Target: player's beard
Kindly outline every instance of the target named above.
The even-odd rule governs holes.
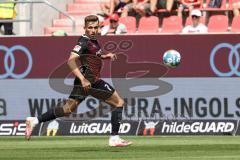
[[[93,35],[88,36],[90,37],[90,39],[96,40],[96,38],[97,34]]]
[[[98,34],[89,34],[86,32],[85,31],[85,35],[91,39],[95,40],[97,35]]]

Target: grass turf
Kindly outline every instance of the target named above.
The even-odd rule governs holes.
[[[107,146],[108,137],[104,136],[80,136],[76,137],[33,137],[31,141],[25,141],[23,137],[0,137],[0,160],[27,160],[25,159],[33,160],[41,159],[48,160],[59,160],[64,159],[68,160],[73,159],[78,160],[76,159],[106,160],[181,160],[190,160],[194,159],[203,160],[240,160],[240,136],[232,137],[234,136],[177,136],[179,137],[174,136],[138,137],[128,136],[130,137],[123,137],[134,142],[133,146],[123,148],[115,148]]]

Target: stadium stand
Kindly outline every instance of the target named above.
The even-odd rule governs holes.
[[[233,3],[239,2],[239,0],[228,0],[229,5],[228,9],[231,10],[233,9]]]
[[[204,6],[202,10],[205,11],[212,11],[221,12],[229,10],[228,9],[228,5],[227,0],[222,0],[222,3],[220,7],[219,8],[215,7],[217,8],[209,7],[208,5],[211,0],[206,0],[206,4]]]
[[[208,31],[211,32],[227,32],[228,28],[228,17],[224,15],[213,15],[215,16],[211,16],[209,20],[208,27]]]
[[[161,33],[179,33],[182,29],[182,19],[180,17],[176,16],[171,16],[167,18],[162,19],[164,20],[163,21]]]
[[[53,25],[55,27],[71,27],[72,25],[72,21],[68,19],[54,19],[53,22],[52,26]],[[83,26],[84,22],[80,19],[76,19],[76,26],[79,27],[79,26]]]
[[[142,17],[139,22],[138,33],[157,33],[158,31],[159,25],[159,21],[158,17],[154,16],[149,16],[151,17]]]
[[[131,16],[126,16],[128,17],[122,17],[119,19],[120,23],[122,23],[127,26],[127,29],[128,33],[135,33],[136,31],[136,18]]]
[[[100,6],[97,2],[97,4],[92,3],[94,4],[90,4],[86,3],[84,4],[74,3],[70,3],[72,4],[67,4],[67,11],[70,12],[86,11],[89,11],[100,10]]]
[[[53,34],[52,33],[59,30],[63,30],[67,33],[73,33],[73,31],[72,27],[48,27],[44,28],[44,34],[48,36]],[[80,34],[84,33],[84,29],[81,27],[77,27],[76,29],[76,33],[79,34]]]
[[[83,27],[82,27],[84,22],[84,18],[86,15],[99,13],[100,11],[100,9],[99,0],[74,0],[74,2],[66,5],[66,12],[71,16],[75,18],[76,22],[76,34],[80,34],[84,33]],[[51,35],[51,33],[61,29],[65,31],[69,34],[73,34],[72,23],[69,19],[62,14],[59,14],[59,19],[54,19],[51,27],[45,27],[44,30],[44,35]]]
[[[192,23],[192,17],[190,15],[189,17],[187,17],[185,26],[186,25],[191,25]],[[202,16],[200,19],[200,23],[205,24],[205,18]]]
[[[183,19],[172,14],[170,17],[164,17],[162,23],[162,28],[159,27],[159,17],[155,16],[146,17],[142,17],[139,21],[138,29],[137,24],[136,18],[131,16],[125,17],[121,17],[119,21],[127,26],[128,33],[162,33],[179,33],[183,27]],[[231,17],[232,8],[232,4],[239,0],[223,0],[220,8],[212,8],[208,7],[209,0],[203,1],[199,9],[203,12],[207,13],[212,12],[222,13],[225,15],[211,15],[208,17],[201,17],[201,23],[205,24],[209,27],[209,32],[225,32],[229,31],[229,25],[231,21]],[[76,22],[76,34],[81,34],[85,31],[81,28],[83,28],[84,18],[87,15],[91,14],[100,13],[100,0],[76,0],[66,5],[66,10],[69,15],[75,18]],[[69,34],[73,34],[72,26],[72,22],[68,19],[63,14],[59,14],[59,19],[54,19],[52,22],[52,26],[44,28],[44,34],[48,35],[57,30],[61,29],[65,30]],[[240,28],[240,18],[238,17],[233,19],[232,26],[232,32],[239,32]],[[185,25],[191,24],[191,17],[187,17]],[[107,18],[104,22],[104,25],[110,24]],[[168,11],[162,9],[157,11],[160,13]],[[177,11],[176,9],[171,12],[176,13]],[[189,10],[184,10],[187,12]]]
[[[240,32],[240,16],[236,16],[238,17],[234,17],[232,22],[231,31],[234,32]]]

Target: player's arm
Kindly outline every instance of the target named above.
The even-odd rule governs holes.
[[[76,77],[77,77],[81,80],[85,78],[84,77],[80,71],[76,61],[77,61],[77,60],[79,57],[79,55],[73,52],[71,52],[71,53],[68,60],[68,65]]]
[[[79,57],[79,55],[74,52],[71,52],[71,53],[68,60],[68,65],[76,77],[78,77],[80,80],[85,91],[86,90],[88,89],[91,88],[91,84],[82,74],[79,69],[78,64],[77,66],[77,61]]]
[[[100,56],[102,60],[103,59],[109,59],[113,60],[113,61],[117,59],[117,58],[116,54],[110,53],[106,53],[108,54],[103,54]]]

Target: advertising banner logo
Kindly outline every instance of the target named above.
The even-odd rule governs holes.
[[[0,75],[0,79],[11,78],[20,79],[26,77],[31,71],[33,62],[31,52],[25,47],[21,45],[16,45],[10,48],[6,47],[7,46],[0,45],[0,51],[4,51],[4,65],[5,73],[1,73]],[[21,53],[25,53],[24,54],[27,58],[28,59],[28,63],[27,67],[24,72],[20,73],[14,73],[15,65],[16,64],[15,60],[15,56],[14,52],[17,51],[21,51]]]

